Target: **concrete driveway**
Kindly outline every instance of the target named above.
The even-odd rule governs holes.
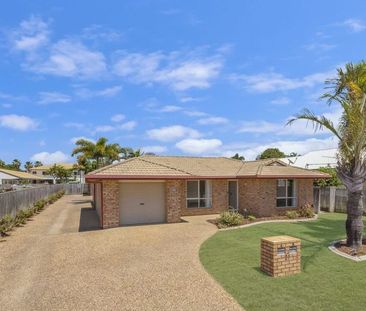
[[[18,228],[7,238],[0,242],[0,309],[5,310],[230,310],[242,310],[238,304],[207,274],[199,262],[198,253],[200,244],[217,230],[214,226],[206,222],[207,216],[186,217],[184,223],[126,227],[104,230],[97,230],[98,224],[94,210],[91,209],[88,197],[74,195],[64,197],[35,217],[22,228]]]

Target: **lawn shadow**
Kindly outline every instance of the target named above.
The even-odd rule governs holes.
[[[100,226],[99,219],[97,214],[96,209],[95,209],[91,207],[84,207],[86,208],[81,208],[80,212],[79,231],[80,232],[99,230],[100,230]]]

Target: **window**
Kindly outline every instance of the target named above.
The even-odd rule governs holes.
[[[211,206],[211,182],[207,180],[196,180],[194,181],[187,181],[187,208],[210,208]]]
[[[280,179],[281,180],[277,180],[277,207],[296,207],[296,199],[295,186],[295,182],[294,180],[290,180]]]

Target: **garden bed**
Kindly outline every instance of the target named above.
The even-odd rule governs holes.
[[[265,222],[282,221],[290,221],[292,222],[309,220],[316,219],[316,216],[311,218],[307,217],[300,217],[293,219],[291,217],[291,219],[286,216],[275,216],[271,217],[263,217],[252,219],[243,219],[239,224],[226,227],[221,227],[219,224],[219,220],[218,218],[209,220],[207,221],[215,225],[220,229],[224,229],[222,230],[233,228],[239,228],[246,225]]]
[[[362,245],[358,250],[356,254],[353,249],[353,248],[346,245],[346,240],[336,241],[332,243],[329,247],[329,249],[338,255],[356,261],[365,261],[366,259],[366,239],[363,239],[363,241]]]

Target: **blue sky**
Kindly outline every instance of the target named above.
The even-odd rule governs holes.
[[[305,106],[336,121],[340,114],[338,106],[329,106],[318,99],[324,89],[324,80],[333,76],[337,68],[350,61],[357,62],[364,58],[366,37],[366,1],[114,1],[14,1],[3,3],[0,12],[0,68],[1,72],[0,93],[0,159],[40,160],[44,162],[72,161],[70,154],[75,140],[80,137],[95,140],[102,135],[122,145],[162,154],[230,156],[238,152],[251,160],[266,147],[278,147],[286,152],[304,153],[308,151],[333,147],[338,143],[326,132],[315,133],[302,122],[285,128],[286,120]]]

